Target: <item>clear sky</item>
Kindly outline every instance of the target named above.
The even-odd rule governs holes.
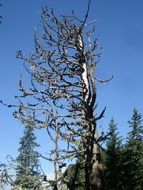
[[[99,64],[97,70],[97,76],[103,79],[105,79],[113,75],[114,79],[106,85],[98,84],[98,111],[101,111],[104,106],[108,106],[104,117],[101,123],[103,129],[107,127],[110,119],[113,116],[118,124],[119,132],[125,137],[128,130],[128,126],[127,121],[130,119],[134,106],[142,113],[143,113],[143,49],[143,0],[92,0],[92,4],[89,17],[92,19],[96,18],[96,32],[95,34],[104,50]],[[70,14],[73,9],[79,17],[84,15],[87,5],[88,0],[16,0],[1,0],[0,15],[4,17],[3,22],[0,26],[0,99],[11,104],[15,102],[14,97],[18,92],[18,80],[21,73],[24,73],[24,69],[20,60],[16,59],[16,51],[21,50],[28,52],[34,50],[33,35],[34,31],[40,22],[40,12],[42,6],[46,5],[50,8],[53,8],[57,14]],[[7,155],[9,154],[15,157],[17,154],[17,149],[19,146],[19,139],[23,134],[23,128],[20,123],[13,118],[11,111],[1,106],[0,107],[0,161],[4,161]],[[48,149],[47,135],[44,130],[37,132],[38,140],[41,145],[41,150],[44,154]]]

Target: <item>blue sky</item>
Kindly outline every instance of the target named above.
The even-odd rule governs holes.
[[[89,17],[90,20],[96,18],[96,30],[95,35],[103,48],[103,54],[97,69],[97,76],[103,79],[105,79],[113,75],[114,79],[106,85],[98,84],[98,112],[102,110],[107,105],[107,109],[105,115],[101,123],[103,129],[107,127],[110,119],[113,116],[118,124],[118,127],[121,135],[125,136],[128,130],[128,126],[127,121],[130,119],[134,106],[143,114],[143,105],[142,101],[143,97],[143,87],[142,83],[143,79],[143,24],[143,0],[92,0],[92,4]],[[20,60],[16,59],[16,51],[21,50],[28,52],[34,50],[33,35],[34,31],[40,22],[40,12],[42,6],[46,5],[50,8],[53,8],[57,14],[70,14],[73,9],[79,17],[84,15],[87,5],[88,0],[24,0],[26,1],[18,0],[0,0],[3,5],[0,9],[0,14],[4,17],[3,22],[0,26],[0,98],[9,103],[15,103],[14,96],[18,94],[18,80],[21,73],[24,73],[24,69]],[[9,154],[15,157],[17,154],[17,149],[19,146],[19,139],[23,134],[23,126],[13,118],[11,111],[1,106],[0,111],[0,161],[4,161],[7,154]],[[41,152],[46,153],[48,149],[47,133],[43,130],[37,132],[38,140],[41,145]]]

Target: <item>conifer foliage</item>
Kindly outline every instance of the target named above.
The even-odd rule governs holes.
[[[124,156],[126,161],[126,163],[124,160],[124,163],[126,171],[125,170],[126,175],[126,179],[125,186],[127,186],[126,190],[127,189],[134,190],[142,190],[143,186],[143,164],[143,134],[142,115],[137,111],[139,110],[135,109],[134,108],[133,113],[131,120],[127,123],[129,123],[130,131],[128,134],[127,142],[126,147],[126,155]]]
[[[107,146],[106,155],[107,153],[106,159],[106,163],[105,165],[106,169],[105,174],[106,188],[112,190],[116,190],[120,189],[120,161],[121,143],[121,138],[118,136],[117,125],[114,120],[113,118],[112,118],[109,124],[109,138],[107,142]],[[115,180],[112,180],[113,179]]]
[[[15,186],[21,187],[23,189],[33,189],[37,186],[36,190],[37,189],[39,189],[40,183],[40,176],[41,176],[39,168],[38,152],[34,150],[36,149],[35,148],[39,146],[36,142],[36,138],[34,134],[33,128],[29,126],[26,126],[24,132],[24,136],[20,139],[20,143],[19,154],[16,160],[17,161],[16,174]]]

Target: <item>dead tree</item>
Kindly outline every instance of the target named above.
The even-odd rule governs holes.
[[[99,138],[97,134],[97,121],[103,117],[105,109],[102,112],[98,117],[96,113],[96,99],[97,95],[96,86],[96,82],[107,82],[111,79],[104,81],[97,79],[95,75],[96,66],[99,60],[101,53],[99,45],[96,39],[94,41],[92,35],[94,29],[93,24],[95,20],[88,22],[88,17],[90,6],[90,2],[89,0],[87,12],[83,20],[81,20],[76,17],[74,13],[70,16],[66,16],[56,17],[52,9],[49,11],[46,7],[42,9],[41,17],[41,21],[44,32],[43,36],[39,37],[38,33],[34,34],[35,50],[30,56],[24,56],[21,51],[17,51],[17,57],[24,60],[24,65],[31,78],[31,87],[27,88],[24,87],[22,78],[20,79],[19,86],[22,95],[16,96],[19,103],[18,108],[14,113],[15,117],[21,120],[22,123],[34,126],[40,128],[46,128],[49,132],[50,137],[54,134],[50,130],[57,130],[56,126],[58,126],[58,133],[62,141],[67,143],[67,149],[60,150],[59,160],[71,158],[82,158],[84,163],[85,177],[85,186],[86,190],[99,190],[104,189],[104,183],[102,177],[102,167],[100,155]]]

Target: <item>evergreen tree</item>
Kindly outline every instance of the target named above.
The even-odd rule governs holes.
[[[125,177],[126,181],[125,182],[126,189],[135,190],[142,190],[143,188],[143,136],[142,115],[137,111],[139,110],[135,109],[134,108],[133,113],[131,120],[128,122],[131,129],[129,133],[128,134],[126,149],[124,156],[124,161]]]
[[[20,187],[23,189],[33,189],[37,186],[36,190],[37,189],[42,189],[38,186],[40,186],[40,176],[41,176],[39,168],[38,152],[34,150],[35,148],[39,146],[36,142],[36,138],[32,127],[26,126],[24,132],[24,136],[20,139],[20,143],[19,154],[16,160],[17,162],[16,175],[15,186]]]
[[[121,144],[121,139],[118,135],[117,128],[117,124],[115,123],[113,118],[112,118],[109,124],[109,134],[110,134],[109,138],[107,142],[107,147],[105,161],[105,178],[106,186],[107,190],[117,190],[122,189],[121,186],[121,182],[120,177],[121,179],[120,166],[120,162]]]

